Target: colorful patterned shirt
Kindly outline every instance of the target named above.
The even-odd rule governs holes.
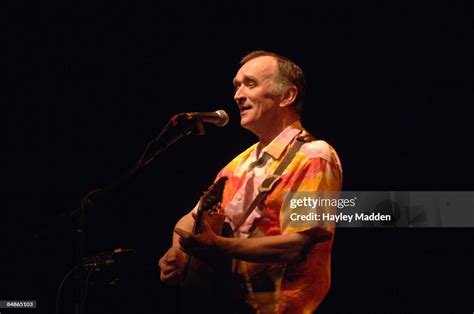
[[[340,191],[342,183],[342,170],[340,161],[334,149],[324,141],[316,140],[302,128],[300,121],[296,121],[281,133],[257,155],[258,143],[244,151],[221,170],[217,178],[225,175],[229,178],[226,184],[222,201],[222,207],[232,227],[237,223],[258,193],[258,188],[266,177],[272,174],[298,136],[303,137],[307,140],[297,153],[282,175],[281,179],[267,196],[259,207],[255,209],[238,230],[240,237],[250,237],[278,235],[304,231],[316,227],[328,230],[334,235],[334,226],[326,225],[294,225],[289,222],[290,209],[283,206],[285,192],[294,191]],[[332,240],[312,245],[303,261],[290,263],[255,263],[238,261],[238,271],[245,280],[247,288],[247,302],[260,313],[312,313],[325,297],[330,285],[330,261]]]

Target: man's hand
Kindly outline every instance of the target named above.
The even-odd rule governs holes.
[[[160,280],[171,285],[176,285],[179,283],[180,277],[181,272],[184,266],[185,258],[185,254],[178,247],[172,246],[164,255],[159,261],[158,265],[160,269]]]
[[[191,255],[200,257],[213,256],[223,252],[222,251],[219,245],[221,237],[215,234],[215,233],[210,226],[205,220],[202,226],[202,232],[196,235],[188,232],[180,228],[175,228],[175,233],[180,236],[179,243],[185,252]]]

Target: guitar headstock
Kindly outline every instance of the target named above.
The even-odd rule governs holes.
[[[214,211],[218,211],[221,202],[225,184],[229,177],[221,177],[214,183],[213,183],[203,195],[200,200],[200,204],[199,211],[206,211],[210,210]]]

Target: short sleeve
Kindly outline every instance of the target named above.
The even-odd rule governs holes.
[[[339,160],[335,152],[331,151],[331,159],[319,157],[308,159],[306,163],[295,172],[292,177],[292,183],[289,187],[284,196],[284,200],[280,214],[280,221],[282,234],[285,234],[305,231],[317,227],[330,231],[334,230],[334,224],[327,220],[325,215],[335,214],[335,207],[332,202],[323,200],[333,200],[338,198],[342,185],[342,172]]]

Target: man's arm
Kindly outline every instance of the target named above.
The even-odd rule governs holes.
[[[186,254],[182,250],[179,243],[179,236],[173,233],[172,245],[170,249],[165,253],[163,257],[159,260],[158,265],[160,269],[160,280],[169,284],[174,285],[178,284],[180,275],[186,259]],[[191,232],[194,224],[194,220],[192,216],[192,211],[182,217],[176,224],[175,228],[180,228],[189,232]]]
[[[175,228],[179,228],[191,233],[194,225],[194,219],[192,215],[194,209],[188,213],[181,218],[176,224]],[[175,247],[180,247],[179,240],[179,236],[175,233],[173,233],[172,240],[172,246]]]
[[[222,255],[241,260],[252,262],[278,262],[297,261],[304,257],[307,250],[310,246],[318,242],[323,242],[331,239],[333,233],[319,228],[315,228],[302,232],[282,235],[253,238],[226,238],[216,235],[208,225],[204,223],[202,234],[194,235],[179,228],[175,228],[175,232],[178,236],[178,240],[184,250],[192,255],[201,256],[209,256]]]

